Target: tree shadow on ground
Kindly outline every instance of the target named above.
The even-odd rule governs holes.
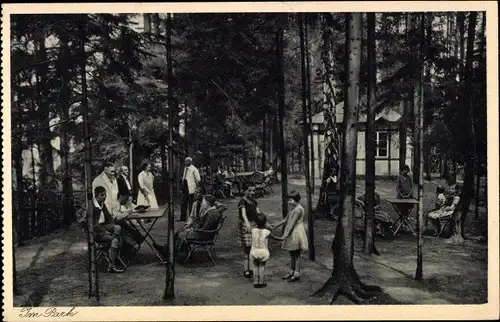
[[[69,250],[73,244],[69,243],[62,253],[50,257],[42,264],[35,268],[35,264],[43,250],[43,246],[39,248],[29,267],[18,272],[18,279],[19,287],[23,289],[28,288],[34,290],[25,300],[21,306],[40,306],[45,296],[48,294],[53,281],[61,275],[61,268],[66,266],[69,263],[77,263],[81,262],[82,256],[79,254],[73,254],[69,252]]]

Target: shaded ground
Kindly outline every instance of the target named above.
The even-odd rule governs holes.
[[[280,249],[279,242],[271,243],[271,258],[268,264],[268,287],[264,289],[253,289],[251,281],[242,278],[242,257],[237,238],[237,199],[227,199],[228,209],[225,213],[227,218],[216,247],[216,266],[211,266],[206,254],[197,253],[188,265],[176,265],[176,298],[173,305],[296,305],[317,305],[330,303],[328,298],[313,298],[309,295],[321,286],[330,274],[332,264],[331,245],[335,224],[329,220],[318,218],[315,223],[316,262],[310,262],[304,254],[302,280],[296,283],[287,283],[280,280],[288,265],[288,254]],[[487,244],[472,240],[461,246],[449,245],[442,239],[426,236],[424,243],[424,282],[416,282],[412,280],[416,265],[416,240],[412,235],[399,234],[394,239],[377,241],[378,248],[382,255],[368,258],[361,254],[359,239],[356,246],[355,266],[362,279],[372,284],[379,284],[385,292],[369,304],[461,304],[485,303],[487,299]],[[67,231],[61,231],[41,239],[36,243],[16,249],[16,263],[21,294],[14,299],[14,306],[43,306],[96,305],[87,296],[88,285],[86,240],[83,232],[74,227]],[[100,275],[101,305],[117,306],[164,305],[162,300],[166,266],[157,262],[155,256],[145,244],[125,274],[115,275],[104,272],[105,264],[100,265]],[[269,219],[272,223],[281,217],[280,185],[275,185],[273,194],[259,199],[260,209],[270,213]],[[467,233],[473,237],[483,235],[487,230],[484,208],[478,220],[468,224]],[[166,241],[166,218],[162,218],[155,227],[153,234],[160,244]],[[377,181],[377,191],[383,196],[393,196],[395,189],[395,183]],[[290,180],[289,186],[303,193],[305,189],[303,180]],[[432,198],[433,186],[428,183],[425,187],[427,199]],[[350,304],[345,298],[340,297],[335,304]],[[383,208],[395,216],[389,205],[383,204]],[[362,193],[361,181],[358,193]]]

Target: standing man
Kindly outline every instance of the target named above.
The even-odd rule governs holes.
[[[103,172],[95,178],[92,183],[92,189],[94,192],[96,187],[101,186],[105,188],[106,192],[106,196],[105,203],[108,210],[113,209],[119,208],[120,206],[118,199],[119,190],[118,185],[116,178],[116,172],[115,167],[113,163],[107,162],[104,166]],[[96,197],[94,193],[94,198]]]
[[[199,187],[201,179],[198,169],[192,164],[192,158],[188,156],[185,160],[185,166],[182,179],[182,191],[181,216],[180,221],[186,221],[187,217],[187,211],[191,212],[194,196],[195,193]]]
[[[117,179],[118,189],[118,199],[122,204],[122,201],[128,201],[129,199],[133,194],[131,185],[128,179],[129,171],[128,167],[126,166],[122,166],[121,169],[120,173]]]

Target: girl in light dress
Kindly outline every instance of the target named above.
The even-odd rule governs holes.
[[[301,272],[301,252],[304,252],[308,250],[308,242],[304,222],[304,209],[299,202],[301,198],[299,193],[295,191],[291,191],[288,195],[288,203],[289,211],[286,217],[281,221],[274,225],[275,229],[285,224],[285,229],[282,238],[283,238],[282,249],[290,252],[291,262],[291,267],[289,273],[282,278],[290,282],[294,282],[300,280]]]
[[[266,217],[263,213],[258,213],[255,220],[257,227],[251,229],[251,234],[252,242],[250,252],[250,256],[252,260],[253,268],[254,288],[260,288],[268,286],[265,280],[265,267],[270,255],[268,247],[268,239],[271,238],[277,240],[283,240],[283,238],[274,236],[268,228]]]
[[[154,181],[154,176],[151,171],[151,166],[149,163],[145,163],[142,168],[138,176],[139,190],[137,200],[137,205],[151,206],[149,209],[157,209],[159,208],[155,194],[153,185]]]

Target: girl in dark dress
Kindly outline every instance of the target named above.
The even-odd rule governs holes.
[[[250,279],[253,275],[253,271],[251,266],[250,253],[252,242],[251,229],[257,227],[255,221],[258,214],[262,213],[258,207],[255,198],[256,189],[255,184],[251,183],[247,186],[244,196],[240,201],[238,205],[239,215],[239,236],[241,244],[243,247],[245,257],[244,262],[244,276]]]

